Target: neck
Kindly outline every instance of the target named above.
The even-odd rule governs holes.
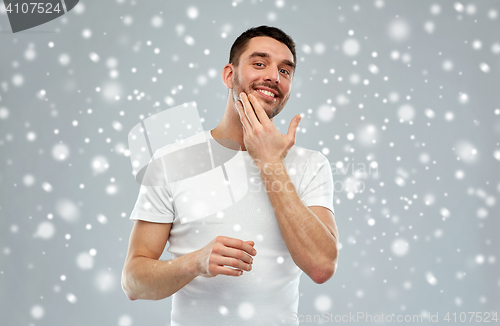
[[[212,137],[215,139],[229,139],[237,142],[240,146],[242,151],[246,151],[246,150],[243,138],[243,129],[239,114],[232,100],[232,95],[230,92],[228,98],[224,115],[221,121],[217,127],[212,130]]]

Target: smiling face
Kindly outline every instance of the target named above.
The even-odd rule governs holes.
[[[274,118],[283,109],[289,98],[294,70],[293,55],[286,45],[270,37],[262,36],[251,38],[244,52],[240,55],[238,66],[233,66],[231,85],[227,85],[232,89],[233,102],[237,102],[240,93],[253,94],[258,98],[261,105],[266,112],[269,118]]]

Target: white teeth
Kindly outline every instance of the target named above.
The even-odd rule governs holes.
[[[258,91],[266,95],[273,97],[275,97],[275,94],[268,91],[259,89]]]

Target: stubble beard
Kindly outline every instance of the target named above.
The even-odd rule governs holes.
[[[233,77],[233,86],[231,94],[232,92],[233,102],[235,103],[235,107],[236,109],[236,104],[239,99],[239,94],[243,91],[247,94],[249,94],[252,89],[248,90],[240,89],[239,76],[237,72],[235,70]],[[270,119],[274,118],[276,116],[281,112],[282,106],[283,105],[279,105],[275,107],[274,107],[272,112],[269,114],[264,110]]]

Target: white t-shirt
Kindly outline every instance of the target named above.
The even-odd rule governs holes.
[[[141,186],[141,190],[130,219],[161,223],[172,223],[169,239],[168,251],[172,254],[172,259],[202,248],[219,235],[254,241],[257,254],[254,259],[251,271],[237,277],[222,275],[210,278],[198,276],[172,296],[171,326],[278,325],[299,325],[294,317],[298,312],[300,270],[294,262],[286,246],[259,170],[247,151],[238,151],[239,158],[246,164],[237,166],[238,160],[228,161],[225,167],[231,181],[230,170],[245,168],[248,185],[246,193],[239,201],[234,201],[226,208],[210,215],[199,218],[188,217],[186,213],[193,205],[183,201],[186,188],[170,184],[163,186]],[[333,181],[331,169],[327,158],[319,152],[293,146],[285,159],[287,172],[301,199],[306,206],[323,206],[334,212],[333,203]],[[194,136],[197,140],[213,139],[210,131],[205,131]],[[213,182],[201,186],[199,181],[196,188],[219,187]],[[240,179],[230,185],[235,193],[235,184],[242,184]],[[206,192],[211,201],[217,202],[217,196],[211,196]],[[222,145],[214,143],[222,147],[216,150],[225,149]]]

